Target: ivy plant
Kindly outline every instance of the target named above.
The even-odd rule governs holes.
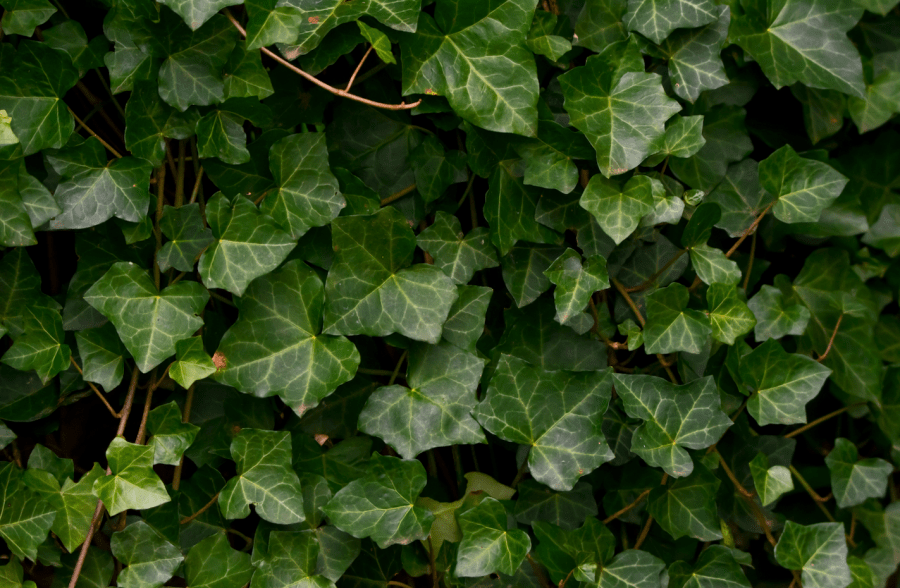
[[[0,585],[16,588],[298,588],[750,588],[881,588],[897,585],[900,541],[900,5],[890,0],[0,0]]]

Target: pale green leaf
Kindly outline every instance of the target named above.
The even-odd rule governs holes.
[[[802,584],[811,588],[844,588],[851,583],[850,569],[847,564],[847,555],[848,551],[842,523],[822,523],[805,526],[788,520],[775,548],[775,558],[780,565],[790,570],[802,570]]]
[[[784,494],[794,489],[793,481],[789,469],[781,465],[770,466],[769,458],[765,453],[759,452],[749,465],[755,489],[759,496],[762,506],[768,506]]]
[[[143,521],[138,521],[129,525],[123,530],[113,534],[111,544],[113,555],[127,567],[118,575],[117,585],[121,588],[159,588],[171,578],[184,558],[180,549],[171,543],[158,531]]]
[[[103,502],[111,516],[127,510],[134,509],[138,510],[151,508],[169,502],[171,499],[162,482],[153,469],[154,451],[152,447],[133,444],[126,441],[121,437],[116,437],[110,444],[106,452],[111,475],[99,478],[93,483],[93,491]]]
[[[183,422],[181,411],[173,400],[150,411],[147,422],[147,427],[150,437],[147,445],[154,448],[154,463],[159,464],[178,465],[185,450],[193,443],[200,429],[195,425]]]

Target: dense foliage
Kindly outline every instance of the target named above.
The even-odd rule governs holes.
[[[0,0],[0,450],[0,583],[3,587],[378,588],[469,587],[735,588],[761,586],[828,588],[895,586],[900,555],[900,317],[900,118],[900,8],[891,0]]]

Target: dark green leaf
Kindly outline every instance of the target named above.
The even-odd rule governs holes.
[[[690,295],[686,287],[677,283],[651,293],[647,298],[647,323],[644,329],[644,339],[647,353],[670,353],[676,351],[684,351],[690,353],[699,353],[706,340],[712,331],[710,319],[705,313],[687,308]]]
[[[755,487],[763,506],[768,506],[781,496],[794,488],[790,471],[786,467],[778,465],[771,466],[767,455],[760,451],[749,464],[750,470]]]
[[[170,501],[171,499],[162,482],[152,468],[154,461],[154,448],[130,443],[117,436],[109,446],[106,453],[111,475],[99,478],[93,483],[93,491],[103,502],[111,516],[130,509],[148,509]]]
[[[250,555],[231,549],[225,533],[217,533],[209,537],[192,547],[185,558],[184,566],[185,570],[185,577],[190,588],[241,588],[249,582],[253,573],[253,568],[250,562]]]
[[[851,581],[850,569],[847,564],[847,546],[844,535],[844,526],[840,523],[822,523],[806,526],[788,521],[775,549],[775,557],[779,564],[791,570],[802,570],[802,580],[804,585],[813,588],[845,588]]]
[[[655,488],[649,496],[648,511],[660,525],[664,529],[675,539],[687,536],[703,541],[714,541],[723,538],[719,525],[715,496],[720,484],[719,479],[701,464],[688,477],[676,480],[673,484]]]
[[[683,561],[677,561],[668,568],[671,588],[704,588],[708,586],[715,586],[719,588],[750,588],[750,584],[744,574],[739,563],[735,559],[732,550],[722,545],[714,545],[702,551],[697,561],[693,566]]]
[[[121,588],[153,588],[160,587],[170,579],[184,558],[180,550],[164,538],[159,532],[143,521],[138,521],[113,535],[111,545],[114,556],[127,566],[118,576],[117,583]]]
[[[831,472],[831,481],[834,494],[839,507],[846,508],[860,504],[869,498],[880,498],[884,496],[887,490],[888,476],[893,472],[893,466],[886,461],[878,458],[869,458],[858,461],[858,451],[853,442],[845,438],[836,438],[834,449],[826,456],[825,462]]]
[[[798,303],[792,304],[785,303],[783,292],[774,286],[764,285],[757,294],[748,301],[747,305],[756,317],[755,336],[757,342],[762,342],[768,339],[779,339],[787,335],[799,336],[803,334],[810,319],[809,309]]]
[[[466,284],[471,280],[475,272],[483,269],[495,267],[499,265],[496,253],[488,238],[488,230],[480,227],[474,229],[466,236],[462,231],[459,218],[438,210],[433,224],[418,235],[417,240],[418,246],[433,256],[436,267],[442,269],[456,284]]]
[[[462,532],[455,571],[456,575],[462,577],[479,577],[498,572],[512,575],[524,560],[531,547],[531,541],[525,532],[516,528],[508,529],[506,511],[500,502],[492,498],[485,498],[479,505],[459,516],[459,522]]]
[[[806,222],[816,222],[824,209],[833,204],[849,180],[826,164],[801,157],[787,144],[759,164],[759,175],[761,186],[777,198],[773,211],[777,219],[787,223]]]
[[[147,445],[154,448],[154,463],[159,464],[178,465],[185,450],[192,444],[200,428],[192,424],[182,422],[182,413],[175,402],[169,402],[150,411],[147,422],[147,427],[150,437]]]

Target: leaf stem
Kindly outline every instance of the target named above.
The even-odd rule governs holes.
[[[654,520],[653,515],[648,515],[648,518],[635,544],[631,549],[638,550],[646,538],[648,534]]]
[[[183,411],[182,422],[185,423],[189,423],[193,401],[195,384],[192,384],[188,389]],[[184,460],[183,454],[180,460],[174,471],[172,485],[173,489],[177,491],[179,489]]]
[[[405,350],[398,361],[388,383],[388,387],[389,386],[393,385],[399,374],[402,365],[404,361],[408,355],[408,350]]]
[[[648,496],[652,489],[646,489],[633,501],[628,505],[608,517],[602,521],[605,526],[637,506]]]
[[[356,77],[362,66],[374,48],[374,45],[370,45],[368,49],[357,65],[346,86],[344,91],[347,92],[350,90]]]
[[[844,315],[843,313],[839,315],[833,331],[825,351],[817,360],[817,361],[821,363],[826,359],[830,352],[842,321]]]
[[[69,107],[68,109],[76,122],[92,136],[98,140],[105,148],[117,158],[121,158],[124,156],[103,139],[95,132],[83,121],[77,116],[73,110]]]
[[[411,104],[406,104],[404,101],[399,104],[386,104],[370,100],[351,94],[346,91],[335,88],[325,83],[292,64],[267,48],[262,46],[261,51],[273,59],[286,67],[327,91],[338,96],[357,101],[371,106],[388,110],[410,110],[416,107],[421,103],[421,99]],[[224,14],[245,39],[247,35],[246,31],[227,9],[224,9]]]
[[[758,233],[754,231],[752,238],[751,245],[751,249],[747,267],[745,271],[745,277],[743,287],[746,293],[749,286],[749,282],[754,260],[757,242]]]
[[[399,191],[381,200],[380,204],[382,207],[395,201],[415,190],[417,186],[413,183]]]
[[[153,261],[153,269],[154,281],[157,291],[160,289],[160,271],[157,259],[158,253],[162,246],[162,236],[159,222],[163,214],[165,198],[164,191],[166,171],[165,163],[157,168],[157,202],[156,213],[154,219],[154,231],[156,243]]]
[[[542,586],[546,588],[554,588],[553,585],[547,577],[540,565],[532,556],[530,553],[526,554],[526,558],[531,566],[534,573],[537,578]]]
[[[179,522],[180,525],[184,525],[189,523],[195,519],[211,507],[216,503],[219,497],[219,491],[210,499],[211,500],[198,510],[192,514],[183,518]]]
[[[646,327],[646,321],[638,308],[623,285],[615,278],[610,278],[611,282],[623,297],[630,308],[637,318],[642,327]],[[662,354],[655,354],[672,382],[677,384],[679,382],[671,369],[671,364],[666,362]]]
[[[649,287],[675,263],[682,256],[688,251],[686,249],[682,249],[672,256],[667,263],[639,285],[625,289],[626,292],[636,292],[641,291]]]
[[[792,438],[829,419],[839,415],[853,408],[864,406],[866,402],[858,402],[843,407],[834,411],[807,424],[789,433],[784,435],[784,438]]]
[[[189,204],[193,204],[196,200],[200,189],[204,172],[204,169],[201,165],[199,168],[189,202]]]
[[[100,399],[113,417],[118,419],[121,415],[113,409],[113,408],[103,395],[93,383],[85,380],[85,381],[94,392]],[[70,360],[72,364],[83,378],[83,371],[74,358],[75,357],[70,356]]]
[[[742,234],[726,254],[726,258],[730,258],[747,237],[754,232],[764,217],[775,204],[774,200],[772,203],[767,206],[747,229]]]
[[[735,475],[726,462],[717,448],[714,450],[724,471],[735,487],[741,494],[747,498],[751,498],[756,494],[747,490],[737,479]]]

